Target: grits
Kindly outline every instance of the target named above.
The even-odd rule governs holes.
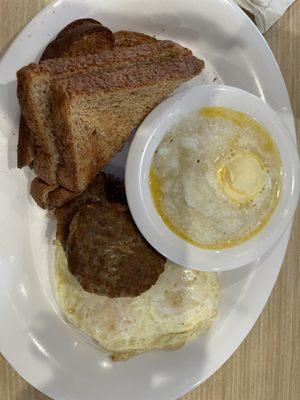
[[[207,107],[191,114],[170,129],[154,154],[150,171],[150,187],[155,205],[162,219],[171,230],[187,241],[204,248],[226,248],[247,240],[257,233],[266,225],[278,203],[281,186],[282,165],[280,155],[276,145],[268,133],[260,124],[243,113],[221,107]]]

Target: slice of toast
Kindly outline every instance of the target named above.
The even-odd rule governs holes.
[[[186,56],[163,60],[156,60],[146,64],[124,66],[123,68],[100,73],[96,72],[92,74],[78,75],[62,81],[58,81],[53,87],[53,117],[56,123],[57,147],[60,157],[57,173],[58,183],[71,191],[80,192],[84,190],[100,170],[122,146],[134,128],[138,126],[148,113],[182,83],[200,73],[204,66],[203,62],[190,54]]]
[[[62,57],[67,57],[80,54],[92,53],[107,49],[113,48],[114,44],[114,37],[112,32],[107,28],[101,25],[101,23],[92,19],[78,19],[68,25],[59,33],[55,39],[48,44],[41,57],[40,61]],[[19,139],[17,151],[17,164],[18,168],[23,168],[24,166],[31,165],[34,159],[34,143],[33,136],[23,116],[21,114],[19,128]]]
[[[128,64],[146,63],[158,59],[182,57],[191,54],[190,50],[184,48],[179,45],[169,41],[157,41],[159,42],[126,48],[117,48],[113,51],[105,51],[100,54],[98,53],[75,57],[44,61],[39,64],[32,64],[19,70],[17,74],[18,80],[18,96],[22,113],[29,127],[34,133],[35,145],[37,149],[34,164],[34,168],[37,175],[47,183],[51,185],[57,184],[56,173],[56,167],[59,160],[55,142],[56,135],[51,104],[51,89],[53,82],[63,79],[71,77],[79,73],[86,72],[90,74],[112,68],[116,69]]]
[[[64,57],[70,57],[85,54],[89,54],[105,50],[111,50],[114,46],[114,34],[106,27],[96,20],[90,19],[81,19],[74,21],[68,25],[57,35],[56,39],[47,46],[41,58],[41,62],[43,60]]]

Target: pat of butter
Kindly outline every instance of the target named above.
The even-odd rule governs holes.
[[[239,154],[218,170],[218,180],[223,190],[230,199],[236,202],[243,203],[248,201],[254,197],[263,188],[264,182],[264,176],[263,165],[256,155],[249,153],[244,154]]]

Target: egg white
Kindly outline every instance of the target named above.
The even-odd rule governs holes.
[[[155,349],[180,347],[188,340],[210,327],[216,317],[219,298],[219,287],[217,274],[202,272],[186,269],[167,260],[165,270],[150,289],[138,296],[131,298],[127,297],[113,298],[89,293],[83,290],[76,278],[69,272],[65,255],[60,243],[56,241],[56,253],[55,274],[57,297],[62,310],[69,321],[96,340],[102,347],[108,351],[113,359],[124,359],[139,353]]]

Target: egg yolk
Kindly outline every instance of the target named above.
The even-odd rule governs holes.
[[[241,154],[243,153],[237,155],[228,162],[220,167],[217,172],[218,180],[221,187],[230,200],[234,202],[243,203],[247,202],[253,198],[258,193],[262,190],[264,183],[264,167],[262,161],[255,155],[251,153]]]

